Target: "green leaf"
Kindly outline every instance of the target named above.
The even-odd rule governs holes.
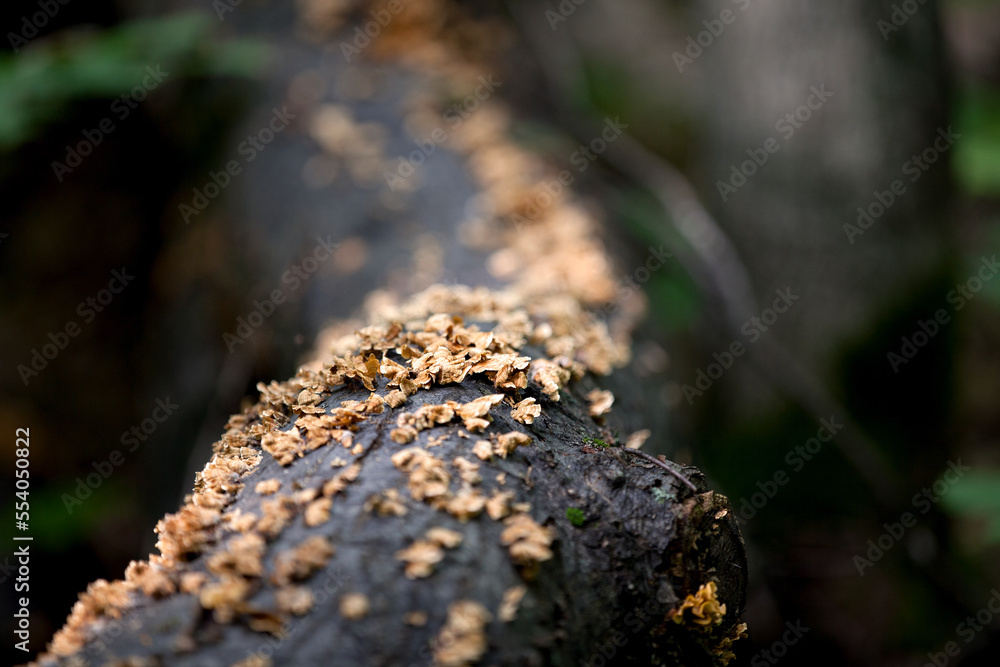
[[[942,505],[953,514],[966,517],[987,519],[987,531],[985,537],[989,543],[1000,543],[1000,471],[975,470],[968,473],[941,498]]]
[[[575,507],[571,507],[566,509],[566,516],[567,518],[573,526],[578,527],[582,526],[585,522],[586,518],[583,511]]]
[[[956,110],[956,132],[961,135],[956,144],[954,166],[960,185],[970,194],[983,196],[1000,195],[1000,91],[979,86],[966,89],[959,97]]]
[[[677,258],[673,257],[650,274],[648,282],[641,286],[650,298],[651,315],[656,325],[668,331],[687,330],[701,311],[701,298],[695,284],[686,273]],[[632,190],[623,193],[617,205],[619,216],[637,240],[652,249],[662,248],[668,252],[688,247],[668,222],[659,204],[647,194],[640,191]],[[634,272],[637,267],[632,267],[630,278],[634,281],[636,277]]]

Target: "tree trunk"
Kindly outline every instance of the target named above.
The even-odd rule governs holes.
[[[746,564],[736,523],[724,497],[705,491],[699,474],[686,469],[700,484],[698,495],[659,468],[613,447],[586,443],[603,435],[587,414],[586,401],[566,392],[558,404],[543,400],[543,417],[527,428],[511,419],[507,409],[496,409],[488,432],[524,432],[533,440],[506,458],[481,461],[469,451],[477,438],[460,438],[460,425],[438,426],[404,447],[389,439],[399,411],[452,400],[463,403],[493,392],[493,383],[475,375],[460,384],[419,392],[398,410],[388,411],[363,423],[352,439],[364,452],[354,456],[339,445],[329,445],[283,467],[269,454],[245,476],[225,512],[270,516],[264,504],[321,488],[345,468],[331,469],[334,458],[361,463],[358,478],[333,497],[329,519],[316,527],[305,526],[301,500],[289,501],[294,508],[287,527],[266,546],[263,575],[242,577],[252,588],[232,613],[233,622],[221,622],[204,608],[207,594],[176,594],[153,598],[135,591],[120,622],[105,619],[85,628],[86,642],[78,653],[95,664],[114,658],[155,657],[170,665],[229,665],[256,653],[286,665],[392,665],[449,663],[441,632],[456,601],[478,601],[493,617],[482,627],[488,647],[478,658],[482,664],[574,664],[612,650],[616,664],[628,659],[658,664],[713,664],[709,649],[719,644],[743,604]],[[512,491],[511,504],[528,502],[533,523],[554,528],[553,558],[519,566],[503,536],[512,519],[493,520],[484,514],[465,522],[411,496],[405,475],[391,459],[411,447],[422,448],[445,464],[457,491],[456,456],[477,463],[482,482],[472,487],[487,497]],[[321,569],[303,582],[315,603],[302,619],[283,612],[274,598],[285,586],[274,584],[282,555],[317,535],[328,539],[336,551]],[[712,579],[718,582],[720,599],[731,610],[723,629],[704,635],[697,626],[672,624],[665,619],[680,597]],[[408,579],[398,555],[437,527],[454,530],[463,537],[424,578]],[[205,573],[210,581],[225,577],[211,563],[243,534],[225,521],[207,528],[205,548],[175,571]],[[344,618],[344,596],[361,593],[371,607],[363,619]],[[405,516],[382,515],[370,503],[396,489]],[[337,406],[342,399],[366,400],[367,389],[346,387],[334,392],[321,406]],[[503,596],[524,587],[527,591],[512,620],[503,620]],[[254,490],[259,481],[280,479],[279,494],[265,497]],[[417,628],[404,624],[405,617],[423,611],[427,622]],[[581,519],[567,519],[567,509],[578,508]],[[282,635],[274,624],[290,620]],[[274,629],[275,637],[253,630]],[[384,377],[376,390],[385,394]],[[442,444],[426,448],[432,438]],[[260,452],[250,443],[250,456]]]
[[[282,215],[289,156],[316,157],[305,178],[322,181],[324,169],[337,175],[314,199],[317,209],[336,207],[305,225],[336,242],[355,232],[368,240],[363,271],[310,294],[334,310],[357,307],[369,289],[363,321],[332,325],[322,337],[315,360],[290,381],[261,388],[261,401],[232,419],[181,510],[158,523],[160,555],[130,567],[123,582],[94,582],[39,663],[214,665],[623,664],[707,665],[727,662],[745,602],[747,568],[742,540],[727,498],[708,490],[699,472],[638,454],[633,425],[649,404],[627,363],[638,298],[621,304],[593,216],[567,191],[541,199],[552,175],[541,161],[510,142],[504,107],[482,89],[490,74],[485,19],[472,20],[451,3],[407,3],[347,65],[341,45],[357,45],[354,28],[372,21],[367,8],[292,17],[290,8],[239,7],[233,23],[292,25],[326,42],[283,39],[272,103],[300,73],[289,99],[294,141],[274,145],[239,181],[259,222]],[[467,116],[447,115],[449,102],[479,99]],[[349,265],[352,257],[337,246],[332,261]],[[430,136],[435,152],[418,156]]]

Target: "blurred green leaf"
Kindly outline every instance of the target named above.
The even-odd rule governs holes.
[[[655,275],[646,288],[649,295],[655,320],[668,331],[688,330],[697,318],[701,308],[701,303],[696,286],[685,276],[674,277]]]
[[[128,506],[126,491],[110,479],[78,504],[71,504],[72,514],[68,511],[63,499],[64,494],[73,497],[76,490],[76,482],[66,482],[64,486],[48,486],[31,490],[28,497],[30,508],[30,533],[36,543],[46,549],[58,551],[80,542],[85,542],[98,523],[118,508]],[[14,516],[13,505],[4,508],[4,516]]]
[[[172,78],[212,75],[252,76],[261,68],[269,54],[262,43],[243,40],[220,41],[211,34],[216,22],[203,12],[188,12],[125,23],[108,30],[86,32],[79,30],[67,31],[25,48],[21,53],[0,56],[0,149],[15,147],[37,135],[47,123],[58,118],[70,103],[86,99],[111,99],[127,94],[147,77],[147,68],[161,67]]]
[[[957,143],[954,164],[959,183],[968,193],[979,196],[1000,195],[1000,91],[979,86],[966,89],[959,97],[956,112],[956,126],[961,138]]]
[[[1000,543],[1000,471],[975,470],[968,473],[942,497],[942,503],[946,509],[954,514],[969,518],[986,518],[987,524],[986,540],[991,543]]]
[[[697,287],[684,270],[675,256],[664,266],[651,273],[650,279],[643,287],[650,299],[650,309],[653,320],[667,331],[685,330],[690,327],[700,311],[701,301]],[[638,241],[656,250],[662,245],[669,252],[686,246],[668,222],[662,209],[657,202],[644,192],[632,190],[624,192],[618,205],[619,217]]]

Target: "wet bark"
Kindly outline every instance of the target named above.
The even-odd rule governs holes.
[[[611,664],[713,665],[710,649],[725,631],[710,634],[666,620],[681,591],[693,592],[710,578],[718,582],[720,599],[730,611],[743,609],[747,574],[745,556],[735,517],[724,497],[705,490],[704,478],[693,468],[683,469],[699,488],[697,495],[661,468],[599,441],[606,435],[587,414],[587,403],[567,392],[558,405],[542,397],[543,417],[527,427],[496,411],[494,429],[527,431],[535,440],[506,458],[483,462],[470,455],[471,440],[457,436],[458,427],[441,426],[421,433],[413,447],[444,434],[443,443],[427,451],[447,462],[460,455],[480,463],[481,491],[514,491],[517,502],[530,502],[534,521],[555,527],[554,558],[542,564],[533,580],[526,580],[499,539],[504,525],[483,515],[464,523],[407,496],[405,477],[389,459],[403,448],[388,438],[395,414],[388,411],[361,424],[354,441],[364,445],[361,476],[335,497],[330,521],[308,529],[299,516],[268,548],[264,569],[273,570],[274,557],[313,535],[327,536],[337,549],[326,568],[307,581],[317,604],[304,618],[292,618],[283,638],[252,631],[246,624],[255,615],[274,613],[274,587],[263,577],[248,602],[253,611],[228,624],[217,624],[194,596],[178,594],[162,599],[143,598],[124,618],[96,635],[81,654],[95,664],[138,656],[169,665],[229,665],[255,653],[272,658],[275,665],[432,665],[437,636],[453,600],[477,600],[494,615],[485,630],[490,647],[479,663],[513,665],[588,664],[600,654]],[[259,515],[265,497],[252,491],[257,481],[278,478],[283,489],[318,488],[331,476],[330,460],[337,457],[354,460],[343,448],[331,444],[283,468],[268,456],[248,477],[230,508]],[[459,531],[465,538],[459,547],[448,550],[430,578],[409,580],[395,555],[436,525]],[[492,384],[474,376],[459,385],[439,387],[415,395],[406,407],[452,400],[466,402],[493,390]],[[367,500],[389,488],[400,488],[408,515],[384,517],[363,508]],[[364,593],[372,609],[362,620],[346,620],[338,609],[345,593]],[[513,621],[499,620],[498,609],[505,590],[525,584],[528,590]],[[368,391],[341,389],[324,402],[326,406],[350,398],[366,399]],[[424,611],[429,619],[422,628],[403,624],[405,613]],[[222,547],[215,546],[190,564],[189,570],[202,571],[204,562]],[[578,508],[584,517],[581,526],[567,519],[567,508]],[[496,474],[505,474],[505,484],[498,485]],[[733,612],[722,627],[728,631]]]
[[[289,491],[320,487],[341,469],[330,467],[334,457],[361,464],[360,476],[335,497],[329,521],[308,528],[300,514],[266,547],[265,572],[273,572],[276,557],[315,535],[327,537],[337,550],[325,568],[304,582],[316,604],[304,617],[278,615],[269,576],[256,578],[245,608],[231,623],[220,623],[190,594],[178,593],[157,599],[139,593],[123,619],[100,622],[79,656],[95,664],[135,658],[137,664],[222,666],[259,655],[278,665],[430,665],[451,603],[459,600],[476,600],[493,615],[484,630],[488,645],[478,663],[512,665],[590,664],[600,656],[608,664],[709,665],[745,606],[747,571],[743,542],[726,497],[711,492],[696,468],[682,469],[698,488],[696,493],[665,470],[620,447],[624,434],[662,417],[628,368],[600,382],[615,389],[616,407],[606,425],[591,418],[583,394],[599,385],[589,376],[552,402],[533,385],[525,393],[542,403],[544,414],[529,427],[514,421],[507,410],[494,410],[490,432],[526,431],[534,440],[503,459],[480,461],[470,454],[473,440],[459,436],[459,426],[440,426],[421,432],[412,446],[426,446],[429,438],[445,437],[427,451],[449,464],[459,455],[480,464],[481,492],[513,491],[515,502],[529,502],[532,520],[555,530],[554,555],[531,574],[515,564],[501,538],[504,524],[483,514],[464,523],[408,496],[405,476],[390,460],[402,447],[389,438],[398,410],[370,416],[353,435],[364,451],[356,456],[335,444],[318,449],[284,468],[266,453],[227,509],[259,515],[265,498],[253,490],[258,481],[275,478]],[[461,245],[455,230],[476,190],[461,156],[441,146],[422,171],[423,186],[398,210],[342,175],[323,191],[305,189],[299,176],[303,162],[319,150],[295,122],[233,186],[228,216],[239,217],[249,246],[261,254],[258,270],[276,274],[297,258],[306,239],[359,236],[367,240],[370,257],[361,270],[346,277],[317,275],[299,305],[285,313],[296,331],[314,332],[327,317],[354,313],[369,290],[388,287],[406,294],[420,287],[393,270],[409,264],[422,237],[432,236],[442,249],[444,272],[434,279],[448,283],[497,285],[484,267],[487,255]],[[305,70],[320,72],[328,84],[321,101],[348,106],[359,122],[375,122],[389,130],[387,154],[407,155],[415,145],[405,129],[406,92],[422,84],[420,76],[397,66],[360,62],[351,65],[272,26],[288,24],[290,9],[244,7],[231,17],[234,25],[266,26],[281,55],[264,97],[244,126],[252,131],[266,121],[272,105],[284,103],[289,81]],[[459,531],[464,538],[425,579],[408,579],[396,554],[436,525]],[[718,583],[718,598],[728,609],[722,625],[709,627],[672,623],[668,615],[685,596],[711,580]],[[496,390],[484,377],[471,375],[459,385],[435,386],[414,394],[401,410],[453,400],[464,403]],[[380,92],[362,101],[339,94],[337,84],[350,69],[378,83]],[[399,489],[408,514],[383,517],[365,508],[370,499],[388,489]],[[348,593],[364,593],[371,605],[367,617],[351,621],[340,613],[341,598]],[[512,620],[502,620],[499,611],[504,592],[519,585],[528,590]],[[369,391],[348,385],[324,397],[324,408],[367,398]],[[251,629],[253,619],[275,614],[287,625],[274,635]],[[227,544],[214,543],[187,565],[189,571],[205,571],[205,563]],[[404,615],[424,611],[428,620],[420,626],[404,624]]]

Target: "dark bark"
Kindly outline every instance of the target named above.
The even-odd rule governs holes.
[[[267,570],[273,570],[273,557],[312,535],[326,535],[337,548],[326,569],[305,582],[318,598],[309,616],[291,621],[284,641],[248,629],[245,616],[222,626],[191,595],[177,594],[158,601],[144,597],[113,630],[127,628],[120,637],[99,631],[81,655],[99,665],[110,658],[153,657],[166,665],[229,665],[258,650],[284,665],[431,665],[431,643],[444,622],[449,603],[461,599],[479,600],[495,617],[487,627],[489,650],[480,663],[517,665],[576,664],[614,648],[612,663],[707,665],[713,661],[695,637],[710,645],[720,639],[665,620],[681,592],[693,592],[710,578],[719,581],[719,598],[731,610],[743,609],[747,570],[742,540],[726,498],[705,490],[703,477],[691,467],[684,470],[700,488],[697,495],[665,471],[612,447],[585,444],[585,440],[605,436],[586,413],[586,403],[566,392],[558,405],[538,395],[544,415],[531,426],[522,426],[498,409],[490,429],[527,431],[535,440],[506,458],[483,463],[470,454],[472,440],[457,437],[458,427],[444,426],[421,432],[416,442],[402,447],[387,438],[397,411],[387,411],[362,424],[354,440],[364,445],[361,476],[335,499],[330,521],[316,528],[306,528],[300,516],[268,547]],[[444,443],[428,450],[446,462],[460,455],[481,464],[482,489],[514,490],[517,501],[529,501],[535,522],[556,527],[555,558],[542,564],[534,582],[525,582],[499,538],[504,525],[483,515],[463,523],[401,493],[409,513],[402,517],[382,517],[362,509],[369,496],[406,485],[405,476],[389,461],[393,453],[446,433]],[[260,515],[263,497],[252,490],[259,480],[281,478],[283,489],[320,487],[333,473],[328,462],[336,457],[354,460],[342,447],[332,445],[308,454],[285,469],[269,456],[243,480],[245,486],[229,508]],[[429,578],[409,580],[395,555],[436,525],[462,532],[465,541],[446,555]],[[404,408],[448,400],[469,401],[494,390],[491,383],[472,378],[459,385],[440,387],[414,395]],[[371,602],[371,615],[360,621],[345,620],[337,609],[341,594],[363,592]],[[506,624],[495,618],[504,590],[524,584],[529,588],[515,620]],[[273,587],[264,576],[248,603],[261,613],[274,610]],[[323,405],[338,405],[340,400],[366,398],[369,391],[337,390]],[[404,613],[425,610],[429,620],[422,629],[403,625]],[[577,528],[566,517],[570,506],[582,510],[586,522]],[[191,563],[189,569],[201,572],[218,545]],[[506,472],[506,485],[499,488],[494,475]]]
[[[282,494],[321,486],[344,469],[329,466],[334,457],[361,463],[360,477],[335,496],[329,521],[307,528],[300,507],[291,523],[267,545],[263,576],[248,577],[254,590],[232,622],[221,623],[191,594],[177,593],[156,599],[136,592],[121,621],[103,620],[91,626],[80,656],[96,664],[134,658],[170,665],[229,665],[258,653],[281,665],[425,665],[434,662],[432,647],[455,600],[474,600],[493,614],[485,630],[488,647],[476,664],[574,664],[601,656],[609,663],[709,665],[718,659],[712,653],[734,629],[745,605],[746,559],[735,517],[725,497],[709,491],[697,469],[683,470],[699,488],[696,494],[669,472],[622,449],[616,437],[664,417],[628,368],[601,380],[616,392],[615,407],[604,426],[589,416],[585,392],[598,386],[592,375],[564,390],[560,403],[550,401],[533,382],[521,395],[538,399],[543,415],[528,427],[512,420],[509,409],[494,408],[489,432],[527,431],[534,440],[505,458],[482,462],[470,453],[475,439],[460,438],[457,424],[422,431],[415,442],[401,447],[389,438],[399,412],[452,400],[463,403],[498,390],[481,375],[471,375],[459,385],[432,386],[411,396],[407,404],[361,421],[353,440],[364,448],[356,457],[335,443],[313,451],[284,468],[266,452],[259,467],[246,475],[227,510],[261,515],[264,498],[254,490],[258,481],[278,478]],[[443,250],[442,273],[433,279],[449,283],[498,285],[484,268],[487,253],[461,246],[455,233],[470,197],[478,191],[461,156],[442,145],[422,174],[424,183],[400,211],[383,209],[375,191],[356,187],[344,174],[326,191],[305,191],[298,176],[304,159],[319,152],[301,125],[295,125],[234,186],[230,194],[240,192],[248,241],[265,259],[257,269],[274,275],[296,260],[304,239],[358,235],[368,240],[372,255],[362,270],[347,278],[317,279],[292,315],[295,330],[315,331],[324,318],[355,312],[368,290],[385,286],[404,294],[423,287],[389,271],[409,264],[421,235],[432,235]],[[290,36],[288,7],[259,10],[244,5],[232,20],[283,34],[275,40],[282,54],[261,113],[283,100],[289,80],[306,69],[321,71],[330,84],[322,102],[347,105],[358,121],[375,121],[388,130],[387,155],[407,155],[415,146],[404,125],[408,93],[426,84],[422,76],[395,64],[358,62],[350,65]],[[555,529],[554,557],[541,563],[535,577],[517,566],[500,537],[505,525],[482,514],[464,523],[408,495],[405,476],[391,461],[392,454],[443,434],[443,443],[427,449],[457,476],[452,460],[459,455],[479,464],[484,495],[495,489],[512,490],[536,523]],[[284,639],[250,629],[256,620],[277,614],[272,579],[276,557],[317,534],[328,538],[337,550],[325,567],[304,581],[317,603],[304,617],[287,616]],[[409,580],[396,554],[437,525],[457,530],[464,538],[425,579]],[[712,580],[728,612],[718,627],[672,623],[668,615],[684,598]],[[379,82],[379,93],[363,101],[340,97],[335,84],[349,69]],[[187,572],[204,572],[208,561],[227,547],[230,536],[216,526],[206,548],[180,567]],[[366,501],[388,489],[398,489],[408,514],[384,517],[365,509]],[[369,616],[349,621],[339,612],[342,595],[363,593],[372,604]],[[513,621],[497,618],[503,592],[522,584],[528,590]],[[324,396],[323,408],[369,397],[369,390],[349,385]],[[425,611],[428,623],[417,628],[403,623],[404,613]],[[570,507],[582,511],[583,525],[573,525],[566,512]],[[43,663],[72,664],[73,658],[44,658]],[[246,124],[250,132],[262,127],[259,116]],[[332,44],[352,35],[350,24]],[[379,376],[378,394],[386,393],[385,378]],[[506,486],[498,487],[498,473],[506,473]]]

